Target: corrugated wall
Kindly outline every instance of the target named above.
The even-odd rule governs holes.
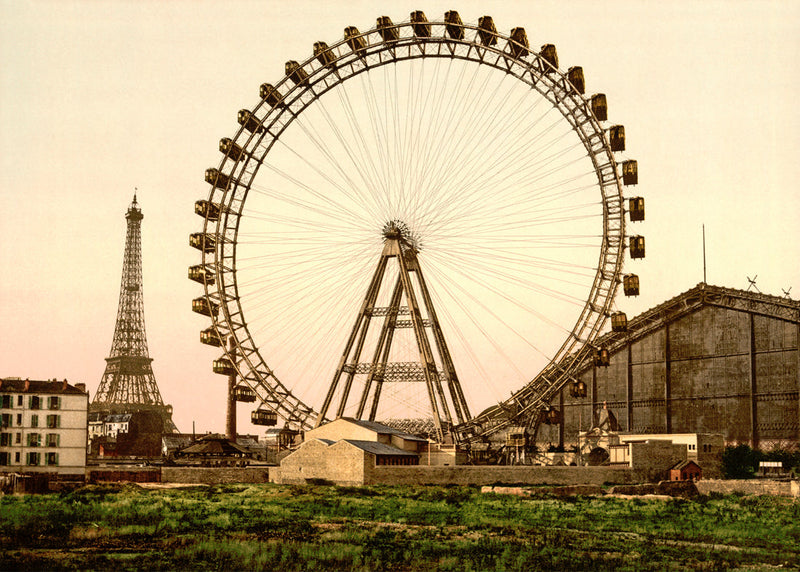
[[[586,430],[605,402],[617,417],[622,430],[646,433],[723,433],[727,442],[797,441],[800,437],[798,390],[800,386],[800,358],[798,354],[798,324],[742,311],[712,306],[703,306],[695,312],[672,321],[640,339],[624,345],[612,354],[610,366],[606,368],[590,367],[579,376],[589,390],[585,399],[571,398],[567,387],[559,400],[564,409],[563,438],[566,444],[574,443],[579,427]],[[558,444],[559,426],[541,426],[540,442]]]

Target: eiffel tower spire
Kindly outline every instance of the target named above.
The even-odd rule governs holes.
[[[106,359],[107,365],[89,411],[101,413],[131,413],[139,411],[151,411],[159,414],[163,422],[164,433],[177,431],[171,417],[172,407],[164,404],[154,377],[146,341],[142,287],[141,240],[140,228],[143,216],[135,194],[126,214],[127,231],[118,310],[114,335],[110,355]]]

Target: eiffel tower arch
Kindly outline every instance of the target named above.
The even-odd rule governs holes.
[[[119,303],[114,334],[110,353],[106,360],[107,364],[98,389],[90,406],[90,412],[102,414],[129,413],[144,411],[157,413],[163,423],[164,432],[176,432],[177,428],[172,419],[172,407],[164,403],[153,373],[146,340],[142,286],[141,242],[141,223],[143,216],[135,195],[126,213],[127,231]]]

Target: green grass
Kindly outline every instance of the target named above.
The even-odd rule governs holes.
[[[186,570],[444,570],[656,570],[671,569],[722,570],[740,568],[800,567],[800,502],[777,497],[701,496],[691,500],[620,499],[611,497],[527,498],[481,493],[474,487],[368,487],[232,485],[165,490],[146,490],[131,486],[90,486],[71,493],[34,496],[7,496],[0,499],[0,570]]]

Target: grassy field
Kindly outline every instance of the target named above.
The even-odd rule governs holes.
[[[528,498],[482,493],[475,487],[365,487],[238,485],[150,490],[127,486],[89,486],[71,493],[0,497],[0,570],[329,570],[703,570],[800,568],[800,502],[782,497],[701,496],[692,500],[598,497],[551,498],[546,495]]]

